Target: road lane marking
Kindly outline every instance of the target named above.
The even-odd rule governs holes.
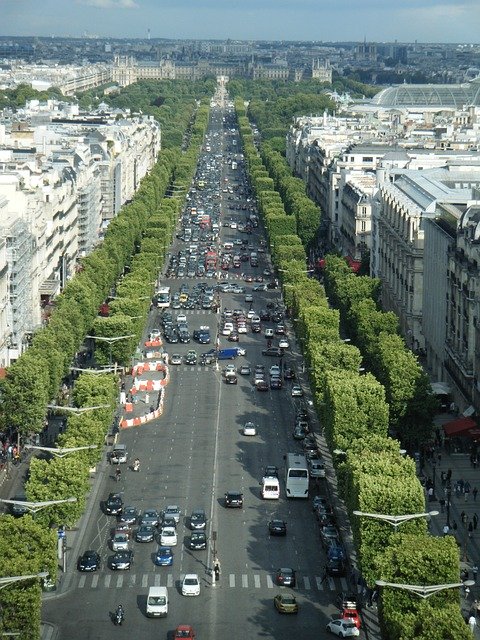
[[[123,586],[124,576],[122,575],[120,575],[117,577],[116,588],[120,588]]]
[[[270,575],[268,573],[266,578],[267,582],[267,587],[270,589],[274,587],[273,581]]]
[[[161,575],[159,574],[155,574],[154,583],[155,586],[160,586],[161,582]]]
[[[310,585],[310,581],[309,577],[305,576],[304,577],[303,579],[304,583],[304,587],[306,590],[310,590],[311,586]]]
[[[136,582],[136,574],[133,574],[129,576],[130,580],[129,581],[129,586],[135,586]]]
[[[109,588],[110,587],[111,577],[113,577],[109,574],[106,574],[104,582],[105,588]]]
[[[78,588],[83,588],[85,585],[86,580],[86,576],[84,575],[83,574],[80,578]]]
[[[324,589],[323,585],[322,578],[318,577],[315,577],[316,585],[318,590],[322,591]]]
[[[248,588],[248,576],[245,574],[243,574],[242,577],[242,587],[247,588]]]
[[[329,587],[331,590],[335,590],[335,583],[332,577],[328,577],[328,581]]]
[[[93,588],[96,588],[98,583],[99,578],[98,574],[95,574],[92,579],[92,583],[91,587]]]
[[[346,578],[342,577],[341,576],[340,581],[342,588],[342,590],[346,592],[348,591],[348,583]]]
[[[143,574],[142,579],[142,588],[146,588],[148,585],[148,574]]]
[[[235,574],[230,574],[229,577],[229,586],[232,588],[236,587],[235,586]]]
[[[257,574],[255,574],[254,577],[254,584],[255,588],[260,588],[260,576]]]
[[[173,578],[172,574],[168,574],[167,579],[167,587],[171,588],[172,586],[173,588]]]

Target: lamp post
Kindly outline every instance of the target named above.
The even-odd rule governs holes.
[[[42,446],[32,445],[25,445],[24,448],[33,449],[44,451],[51,453],[54,457],[61,458],[65,457],[71,453],[78,451],[94,449],[98,448],[98,445],[94,444],[78,447],[58,447],[58,448]]]
[[[397,531],[398,526],[406,522],[416,519],[427,517],[427,518],[438,515],[440,513],[437,511],[433,511],[422,513],[409,514],[401,515],[393,515],[369,513],[364,512],[356,510],[354,510],[352,514],[363,517],[367,517],[383,521],[389,524],[394,527],[395,531]]]
[[[40,502],[32,502],[16,500],[4,499],[0,498],[0,502],[17,505],[24,507],[29,511],[34,514],[38,513],[41,510],[50,506],[53,506],[58,504],[71,503],[77,502],[77,497],[71,497],[66,499],[56,500]],[[0,580],[0,586],[1,584],[1,578]]]
[[[8,586],[17,582],[38,578],[42,579],[48,577],[48,572],[38,572],[40,573],[18,576],[0,577],[0,590]]]
[[[88,407],[79,407],[81,408],[58,405],[47,405],[47,408],[60,412],[63,411],[76,414],[81,414],[86,412],[104,408],[110,408],[110,405],[100,405]]]
[[[111,368],[112,362],[112,347],[115,342],[135,337],[135,334],[129,334],[127,335],[110,337],[100,336],[87,335],[86,338],[106,342],[109,346],[109,364]]]
[[[451,497],[452,487],[451,480],[452,479],[448,478],[446,484],[446,509],[447,507],[446,516],[447,520],[446,524],[450,529],[450,509]]]
[[[375,585],[382,587],[388,587],[400,589],[413,593],[424,599],[426,599],[444,590],[463,587],[471,587],[476,583],[472,580],[455,583],[450,583],[434,585],[414,585],[398,583],[391,583],[381,580],[377,580]]]

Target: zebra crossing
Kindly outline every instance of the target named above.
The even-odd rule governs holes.
[[[78,577],[76,589],[119,589],[133,587],[145,589],[151,586],[161,586],[172,587],[182,581],[185,574],[175,575],[171,573],[165,574],[151,572],[139,574],[131,572],[120,572],[122,573],[92,574],[83,573]],[[218,585],[220,588],[241,589],[270,589],[279,588],[274,582],[272,575],[267,573],[240,574],[231,573],[223,574]],[[320,576],[297,575],[296,591],[348,591],[349,587],[347,579],[343,577],[335,578],[331,576],[324,577]]]

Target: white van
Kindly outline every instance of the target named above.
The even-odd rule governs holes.
[[[147,595],[146,612],[147,617],[166,617],[168,612],[168,592],[166,587],[159,586],[161,587],[150,587]]]
[[[264,477],[262,480],[262,499],[279,499],[280,495],[280,488],[279,481],[277,477]]]

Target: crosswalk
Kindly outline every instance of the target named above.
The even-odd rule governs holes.
[[[171,573],[165,574],[152,572],[139,574],[132,572],[120,572],[103,574],[99,573],[89,574],[79,574],[76,589],[119,589],[133,587],[145,589],[151,586],[161,586],[172,587],[182,581],[185,574],[175,575]],[[278,589],[271,574],[266,573],[240,574],[230,573],[223,574],[217,586],[232,589]],[[335,578],[328,575],[325,579],[321,576],[297,575],[296,591],[335,591],[339,592],[348,591],[349,587],[347,579],[343,577]]]

